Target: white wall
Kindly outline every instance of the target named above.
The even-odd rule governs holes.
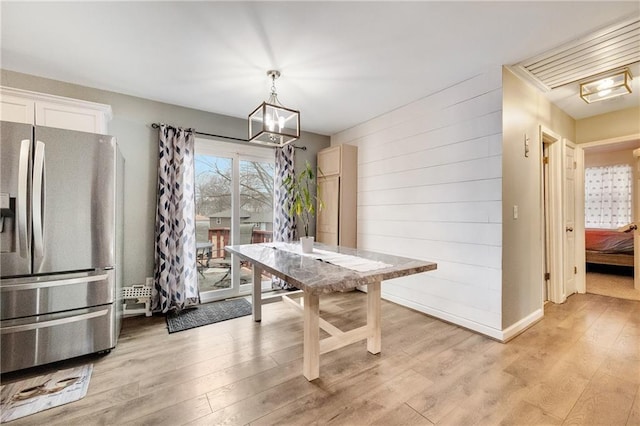
[[[502,69],[497,66],[480,75],[459,83],[391,112],[332,136],[331,145],[346,143],[358,146],[358,247],[437,262],[438,271],[388,281],[383,284],[383,297],[401,304],[498,338],[501,327],[502,191]]]
[[[509,338],[543,315],[544,258],[543,253],[544,234],[543,230],[542,152],[540,126],[559,135],[561,144],[564,138],[575,141],[575,120],[547,100],[540,91],[505,68],[503,75],[503,216],[502,327]],[[526,157],[524,148],[525,134],[529,139],[529,153]],[[513,218],[513,206],[518,206],[518,218]]]

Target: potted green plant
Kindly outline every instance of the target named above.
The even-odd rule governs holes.
[[[322,209],[324,205],[318,194],[313,195],[313,190],[316,186],[316,175],[310,163],[306,160],[304,169],[299,173],[285,178],[283,182],[284,188],[291,197],[292,201],[290,213],[293,217],[294,213],[302,222],[305,236],[300,238],[303,253],[312,253],[314,237],[309,237],[309,223],[315,215],[316,211]]]

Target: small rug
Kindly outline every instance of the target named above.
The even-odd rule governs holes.
[[[93,364],[88,364],[83,366],[57,371],[57,372],[22,380],[17,382],[9,383],[0,387],[0,419],[2,423],[7,422],[81,399],[86,395],[89,385]]]
[[[248,315],[252,313],[252,307],[250,302],[243,298],[226,300],[199,305],[194,308],[184,310],[177,314],[170,314],[166,316],[168,327],[169,334],[176,332],[182,331],[223,321]]]

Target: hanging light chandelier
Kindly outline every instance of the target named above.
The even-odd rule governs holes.
[[[281,76],[280,72],[276,70],[268,70],[267,75],[272,79],[271,93],[269,99],[257,107],[248,117],[248,124],[249,142],[272,146],[281,147],[294,141],[299,138],[300,132],[300,112],[283,106],[278,99],[275,84],[275,80]]]

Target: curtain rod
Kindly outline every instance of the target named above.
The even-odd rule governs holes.
[[[189,129],[191,130],[196,134],[198,135],[207,136],[232,140],[249,143],[249,141],[250,140],[238,138],[220,135],[196,131],[195,129]],[[295,149],[300,149],[306,152],[307,148],[306,146],[302,146],[292,145]],[[152,122],[151,127],[155,129],[158,129],[162,123],[153,123]]]

